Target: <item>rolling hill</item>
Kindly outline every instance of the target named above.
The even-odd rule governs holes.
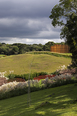
[[[14,73],[17,74],[23,74],[33,72],[31,73],[38,72],[46,72],[51,73],[55,71],[59,66],[65,65],[67,66],[70,62],[71,64],[71,58],[59,57],[47,54],[31,54],[27,53],[29,54],[24,54],[14,55],[3,57],[0,58],[0,72],[7,71],[8,74],[9,72],[9,70],[14,70]]]

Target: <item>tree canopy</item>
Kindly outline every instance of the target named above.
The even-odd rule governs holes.
[[[76,15],[77,15],[77,0],[60,0],[59,3],[60,4],[55,5],[52,10],[51,12],[51,16],[50,14],[49,18],[52,19],[52,25],[55,26],[57,26],[55,25],[61,26],[65,24],[66,20],[68,20],[70,15],[73,13]]]
[[[51,12],[51,16],[50,14],[49,18],[52,19],[52,24],[54,27],[57,26],[62,26],[61,32],[60,35],[61,38],[65,38],[65,40],[70,47],[70,51],[72,54],[72,62],[73,66],[76,66],[77,68],[77,54],[76,56],[77,52],[77,0],[60,0],[59,3],[60,4],[55,5],[53,8]]]
[[[0,43],[0,54],[11,55],[17,54],[21,54],[31,51],[50,51],[50,46],[54,45],[55,44],[66,44],[63,42],[59,43],[49,42],[51,41],[47,42],[45,45],[39,44],[33,44],[29,45],[31,44],[26,44],[18,43],[10,44]]]

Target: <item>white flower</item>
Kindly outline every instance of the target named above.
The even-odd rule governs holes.
[[[59,66],[57,70],[58,71],[66,69],[66,66],[64,65],[60,66]]]
[[[20,89],[18,88],[22,89],[27,87],[27,83],[25,82],[19,82],[15,87],[16,89]]]
[[[7,71],[3,72],[0,72],[0,77],[4,78],[6,76],[4,76],[6,72]]]
[[[15,81],[13,82],[7,83],[2,85],[1,87],[0,85],[0,91],[4,92],[2,93],[8,92],[15,89],[15,86],[19,83]]]
[[[14,72],[14,70],[9,70],[9,72],[10,74]]]

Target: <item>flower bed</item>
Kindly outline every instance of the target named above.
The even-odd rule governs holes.
[[[2,86],[4,84],[9,83],[14,81],[19,82],[25,82],[25,79],[20,78],[8,79],[8,80],[5,78],[0,78],[0,86]]]
[[[47,78],[49,79],[56,76],[54,75],[40,75],[42,76],[34,77],[34,80],[38,80],[39,81],[40,79],[44,79]]]
[[[37,78],[33,78],[36,80],[30,80],[23,82],[17,82],[15,81],[4,84],[0,86],[0,99],[3,99],[15,96],[21,95],[27,93],[28,93],[28,89],[30,85],[30,92],[32,92],[48,88],[55,87],[68,84],[77,83],[77,74],[75,75],[67,74],[63,74],[61,75],[55,75],[57,76],[53,75],[46,75],[38,76]],[[40,81],[37,81],[41,79],[44,79]]]
[[[25,82],[25,79],[19,78],[13,78],[15,79],[10,79],[6,82],[14,82],[12,81],[21,82]]]
[[[4,83],[8,83],[7,82],[6,78],[1,78],[0,76],[0,86],[4,84]]]

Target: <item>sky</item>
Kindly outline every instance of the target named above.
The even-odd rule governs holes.
[[[60,42],[65,41],[60,39],[60,29],[62,28],[58,27],[54,28],[51,23],[51,19],[49,17],[51,13],[52,8],[57,4],[59,3],[59,0],[0,0],[0,43],[5,43],[10,44],[17,43],[34,44],[40,44],[38,43],[44,44],[50,41],[56,42]]]

